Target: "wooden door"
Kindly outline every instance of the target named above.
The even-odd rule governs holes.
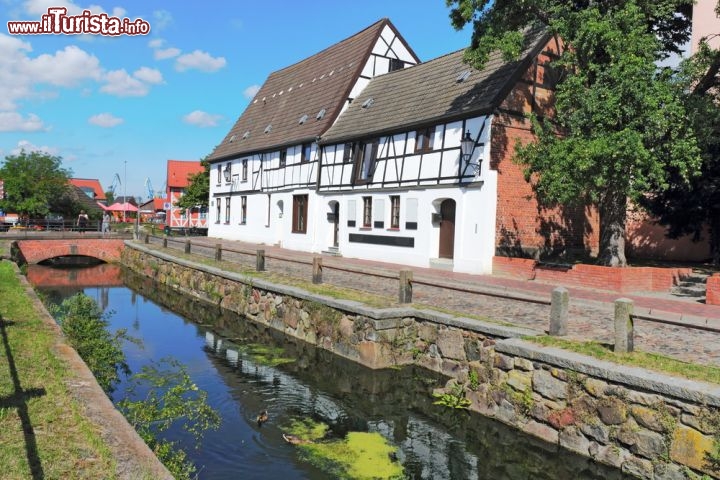
[[[456,205],[455,201],[451,199],[442,201],[440,210],[441,216],[439,246],[439,257],[451,259],[454,257],[454,244],[455,222],[455,213]]]

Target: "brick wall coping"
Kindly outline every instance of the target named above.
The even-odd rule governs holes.
[[[176,257],[160,251],[154,250],[130,241],[126,241],[126,246],[173,263],[204,272],[223,278],[244,283],[267,290],[305,300],[315,301],[340,310],[364,316],[373,321],[375,328],[381,330],[397,327],[400,320],[404,317],[411,317],[440,324],[451,326],[502,338],[514,338],[537,335],[541,332],[525,328],[505,325],[464,317],[458,317],[440,312],[406,307],[388,308],[373,308],[359,302],[334,298],[311,293],[303,289],[271,282]]]
[[[692,403],[703,404],[715,407],[720,407],[720,385],[713,384],[676,377],[637,367],[621,365],[553,347],[546,347],[516,338],[498,341],[495,346],[495,350],[504,354],[514,355],[585,374],[607,381],[622,384],[641,391],[647,391],[671,397]]]

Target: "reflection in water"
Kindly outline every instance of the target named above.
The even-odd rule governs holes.
[[[410,479],[622,479],[620,471],[601,466],[481,416],[432,405],[431,389],[445,382],[438,375],[416,367],[373,371],[271,329],[251,323],[236,315],[198,301],[123,270],[124,287],[82,289],[114,313],[110,319],[113,329],[127,328],[133,336],[141,338],[144,346],[129,344],[125,348],[131,370],[137,371],[151,359],[157,360],[170,354],[186,365],[194,381],[209,393],[209,403],[221,413],[223,423],[219,430],[208,432],[199,451],[192,448],[192,439],[179,430],[170,430],[167,436],[182,443],[200,470],[199,479],[257,478],[330,478],[327,474],[300,460],[297,449],[282,439],[282,433],[293,418],[306,417],[329,424],[333,436],[340,437],[350,431],[378,432],[400,449],[397,455]],[[54,286],[49,293],[56,301],[75,292],[78,288]],[[280,357],[293,359],[292,363],[283,363],[271,354],[276,348],[281,350]],[[258,426],[257,414],[268,410],[268,421]],[[121,384],[115,394],[116,400],[124,395]],[[265,355],[258,355],[258,346],[263,346]]]

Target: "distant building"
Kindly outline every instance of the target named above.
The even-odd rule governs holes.
[[[164,198],[159,198],[155,197],[140,205],[139,206],[140,222],[147,222],[151,223],[164,224],[166,219],[165,205],[166,201]]]
[[[187,228],[208,229],[207,216],[207,207],[203,206],[199,206],[185,210],[174,205],[185,192],[189,184],[189,176],[202,172],[204,168],[200,161],[190,161],[168,160],[167,165],[167,188],[164,209],[166,213],[166,225],[173,229],[183,229]]]
[[[78,188],[88,197],[106,206],[107,206],[107,199],[104,191],[98,179],[94,179],[72,178],[68,180],[70,184]]]

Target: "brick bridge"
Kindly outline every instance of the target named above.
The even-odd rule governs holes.
[[[84,256],[93,257],[110,263],[119,262],[121,253],[125,246],[124,240],[116,238],[76,238],[49,239],[29,239],[17,240],[15,243],[19,252],[19,256],[28,264],[36,264],[52,258],[64,256]]]

